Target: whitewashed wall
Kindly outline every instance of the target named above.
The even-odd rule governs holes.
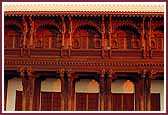
[[[52,78],[49,78],[45,79],[45,80],[41,82],[41,91],[48,92],[61,92],[61,80],[60,79]]]
[[[151,83],[151,93],[160,93],[160,107],[161,105],[160,110],[163,111],[164,111],[164,80],[152,80]]]
[[[82,93],[99,93],[99,83],[97,81],[88,79],[81,79],[81,80],[76,82],[75,87],[75,92]]]
[[[21,78],[14,77],[13,79],[8,80],[8,86],[7,93],[8,91],[7,96],[6,111],[15,111],[15,104],[16,94],[16,90],[20,91],[24,90],[22,88],[22,83]]]
[[[134,86],[133,82],[132,82],[129,80],[117,80],[111,83],[111,92],[114,93],[134,93]]]

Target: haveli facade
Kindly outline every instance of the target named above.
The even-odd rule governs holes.
[[[123,11],[119,12],[109,11],[28,11],[5,11],[4,26],[4,51],[5,55],[4,88],[4,107],[6,111],[14,110],[19,111],[104,111],[156,111],[163,110],[164,96],[164,22],[164,12],[132,12]]]

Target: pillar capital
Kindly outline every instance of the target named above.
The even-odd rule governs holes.
[[[138,73],[140,74],[140,78],[143,78],[141,79],[146,78],[147,72],[147,70],[145,69],[142,70]]]
[[[67,72],[67,76],[68,78],[72,78],[72,72],[73,74],[72,70],[69,69]]]
[[[105,72],[107,71],[103,68],[100,72],[100,77],[103,78],[105,77]]]
[[[150,79],[155,79],[156,77],[156,71],[152,70],[149,70],[148,73],[147,77]]]
[[[64,74],[65,70],[63,69],[61,69],[58,71],[60,75],[60,77],[64,77]]]
[[[115,73],[114,72],[111,68],[108,72],[108,78],[111,78],[111,80],[113,76],[111,76]]]

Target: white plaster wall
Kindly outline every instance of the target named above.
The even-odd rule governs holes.
[[[151,93],[160,93],[160,107],[161,105],[160,110],[163,111],[164,111],[164,80],[152,80],[151,83]]]
[[[41,82],[41,91],[48,92],[61,92],[61,80],[60,79],[52,78],[49,78],[45,79],[45,80]]]
[[[111,92],[114,93],[134,93],[134,86],[133,82],[132,82],[129,80],[130,81],[126,80],[117,80],[111,83]]]
[[[81,79],[81,80],[76,82],[75,87],[75,92],[82,93],[99,93],[99,83],[97,81],[88,79]]]
[[[24,90],[22,88],[22,83],[21,78],[19,78],[15,77],[15,78],[8,80],[8,83],[7,96],[6,111],[15,111],[15,104],[16,94],[16,90],[20,91]]]

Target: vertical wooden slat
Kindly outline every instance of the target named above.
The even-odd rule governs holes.
[[[22,91],[16,91],[16,95],[15,106],[15,111],[22,111]]]
[[[98,109],[98,98],[99,94],[97,93],[88,93],[88,111],[97,111]]]
[[[160,94],[158,93],[155,93],[151,94],[151,111],[160,111]]]
[[[88,96],[84,93],[76,93],[76,110],[79,111],[85,111],[86,109],[86,96]]]

